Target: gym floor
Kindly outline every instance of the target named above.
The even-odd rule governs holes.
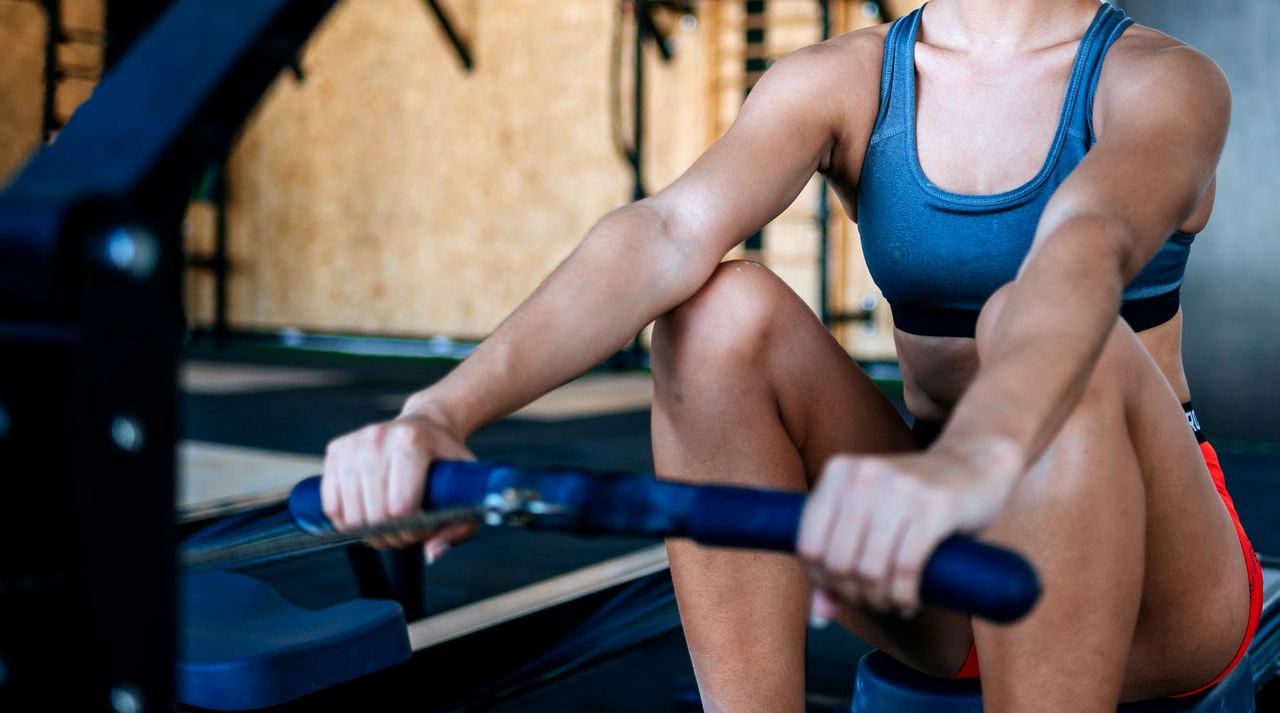
[[[444,375],[452,365],[450,361],[375,358],[241,346],[224,350],[200,346],[189,349],[183,372],[185,438],[181,453],[180,507],[192,508],[254,495],[270,495],[319,470],[323,448],[330,438],[370,422],[394,417],[406,395]],[[480,458],[524,464],[644,471],[652,469],[649,438],[649,377],[642,372],[600,371],[576,380],[520,412],[479,432],[469,444]],[[665,580],[659,620],[633,646],[602,646],[600,656],[588,655],[568,673],[547,677],[483,708],[504,711],[592,710],[683,711],[698,710],[691,667]],[[484,530],[475,540],[455,549],[426,570],[425,607],[430,616],[615,557],[652,547],[654,542],[627,538],[583,538],[506,530]],[[1274,486],[1280,467],[1280,448],[1262,444],[1219,442],[1218,447],[1236,506],[1259,552],[1280,553],[1280,489]],[[857,658],[869,647],[835,625],[810,635],[808,685],[810,710],[847,710]],[[359,595],[343,559],[330,554],[263,567],[254,572],[299,604],[316,607]],[[429,669],[418,676],[428,697],[436,682]],[[465,658],[452,658],[449,675],[455,665],[465,665]],[[512,652],[512,666],[520,668],[519,655]]]

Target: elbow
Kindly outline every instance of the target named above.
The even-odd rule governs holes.
[[[694,219],[683,211],[673,209],[661,202],[649,198],[625,205],[606,214],[589,233],[583,244],[593,244],[635,267],[644,266],[649,276],[645,283],[665,299],[681,299],[693,293],[712,273],[720,259],[709,247]]]

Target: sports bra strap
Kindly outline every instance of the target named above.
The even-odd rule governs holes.
[[[1094,98],[1105,58],[1111,47],[1133,21],[1120,9],[1109,3],[1104,3],[1103,15],[1081,42],[1085,44],[1080,51],[1085,79],[1079,86],[1075,97],[1070,127],[1088,141],[1088,146],[1094,142],[1093,121],[1092,123]]]
[[[904,127],[911,118],[906,115],[908,104],[906,98],[913,90],[912,76],[914,72],[914,30],[919,20],[921,10],[917,9],[893,22],[886,37],[880,91],[880,104],[873,141],[883,132],[895,132]]]

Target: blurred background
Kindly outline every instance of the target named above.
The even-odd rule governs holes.
[[[226,160],[194,194],[186,232],[191,263],[186,300],[189,324],[197,334],[314,333],[473,340],[483,337],[563,258],[601,214],[670,182],[729,126],[750,87],[772,60],[802,45],[905,14],[920,3],[795,0],[673,0],[636,3],[613,0],[349,0],[338,6],[298,59],[296,73],[282,75]],[[1215,436],[1257,440],[1280,439],[1280,344],[1271,327],[1280,315],[1280,294],[1270,270],[1280,263],[1280,207],[1269,195],[1280,182],[1280,75],[1274,68],[1280,45],[1280,4],[1264,0],[1128,0],[1121,4],[1133,17],[1197,46],[1223,65],[1235,93],[1235,112],[1220,175],[1217,211],[1195,248],[1185,289],[1187,363],[1201,416]],[[0,178],[10,176],[36,147],[69,121],[113,60],[167,3],[162,0],[0,0]],[[792,207],[745,247],[786,279],[825,318],[850,353],[861,360],[892,361],[891,316],[868,277],[859,254],[857,230],[817,179]]]

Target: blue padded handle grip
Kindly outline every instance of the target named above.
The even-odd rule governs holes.
[[[572,508],[572,514],[537,519],[532,526],[581,532],[660,537],[687,537],[704,544],[793,552],[806,497],[805,493],[723,486],[701,486],[653,480],[651,475],[531,468],[481,462],[439,461],[431,465],[424,507],[437,509],[481,504],[487,494],[512,488],[536,491],[544,501]],[[1040,587],[1037,573],[1023,557],[1009,550],[985,544],[961,535],[953,535],[941,543],[927,562],[922,578],[921,593],[922,600],[997,622],[1013,621],[1028,613],[1039,597]],[[289,509],[300,529],[319,533],[333,529],[322,509],[318,476],[299,482],[290,496]]]
[[[927,562],[922,576],[920,596],[924,601],[968,613],[993,622],[1012,622],[1027,614],[1039,598],[1040,585],[1037,573],[1027,560],[1011,550],[983,543],[963,535],[952,535],[938,545]],[[707,486],[696,495],[696,511],[688,525],[687,536],[701,543],[794,552],[800,519],[807,497],[801,493]]]

